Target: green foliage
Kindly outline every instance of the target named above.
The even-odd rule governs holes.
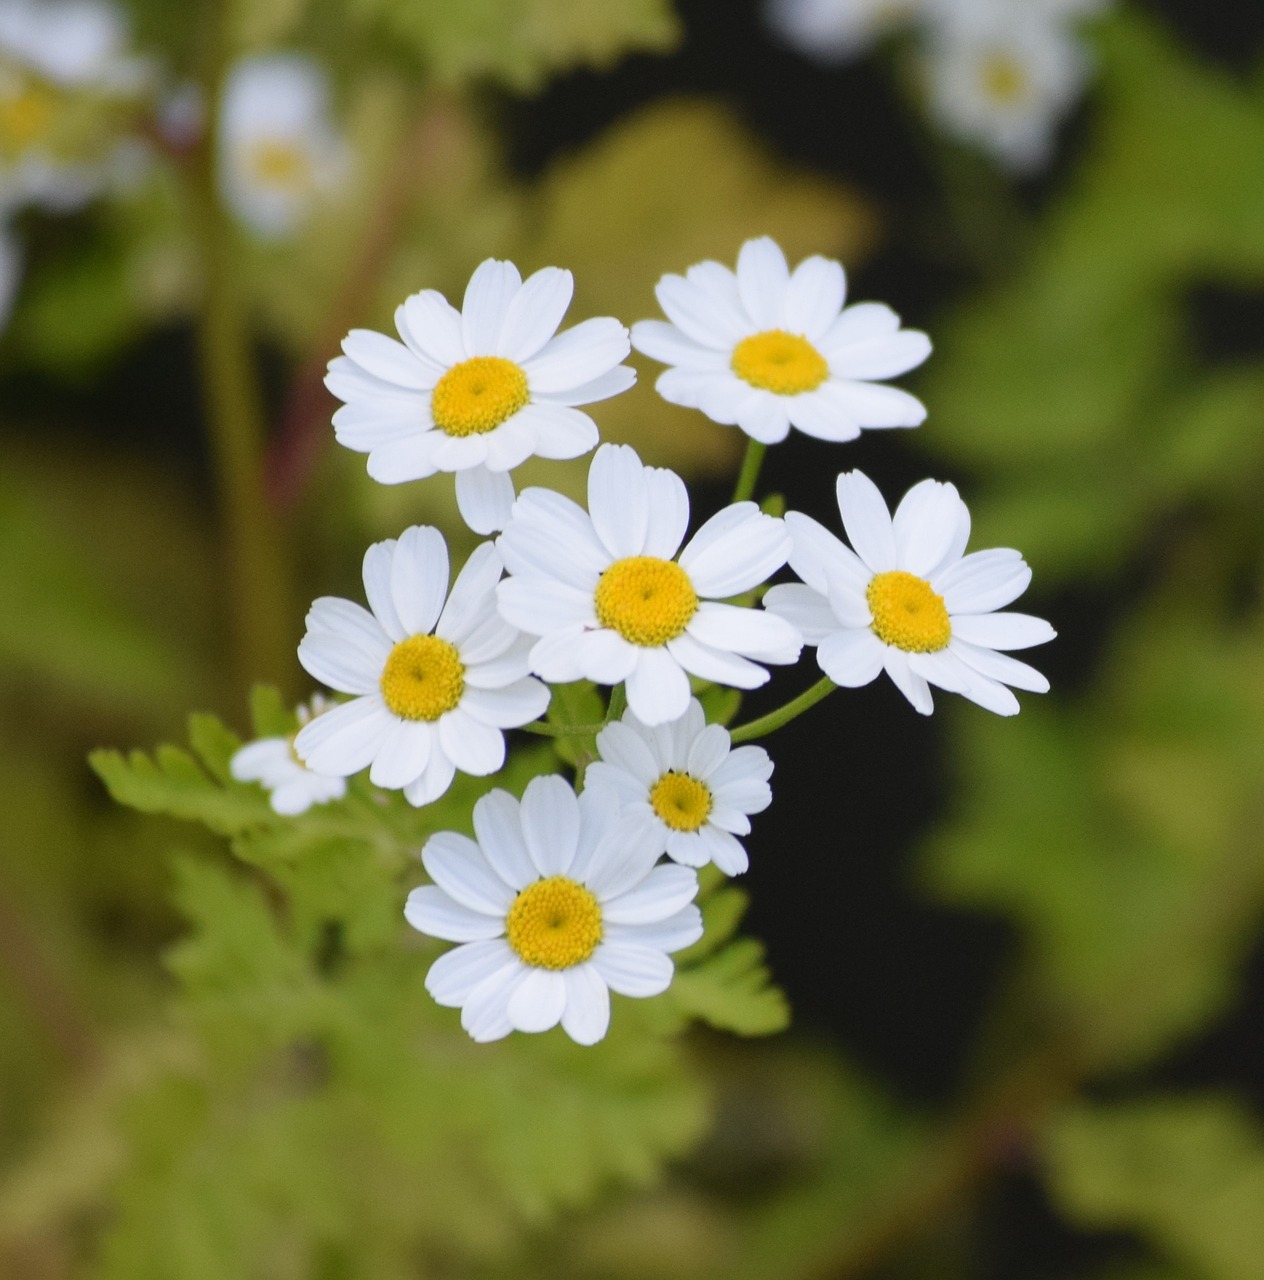
[[[1242,1106],[1224,1097],[1155,1098],[1116,1106],[1085,1106],[1069,1109],[1058,1118],[1046,1138],[1052,1186],[1069,1213],[1082,1224],[1098,1229],[1131,1230],[1143,1235],[1174,1260],[1204,1280],[1255,1280],[1264,1254],[1264,1146],[1256,1121]]]

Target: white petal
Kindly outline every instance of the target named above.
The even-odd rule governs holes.
[[[511,262],[487,259],[477,267],[467,286],[462,305],[462,335],[464,348],[468,356],[496,354],[500,335],[508,307],[521,287],[521,276]]]
[[[355,329],[350,332],[341,344],[345,354],[368,373],[390,384],[412,390],[430,390],[437,380],[432,367],[426,368],[406,346],[383,334],[363,329]]]
[[[447,1007],[461,1007],[479,983],[517,961],[504,939],[498,938],[460,945],[439,957],[430,968],[425,981],[426,989],[438,1004]]]
[[[516,896],[515,890],[492,871],[478,844],[468,837],[448,830],[434,834],[427,842],[422,853],[423,865],[432,879],[452,900],[477,912],[502,917],[507,913]]]
[[[1057,634],[1048,622],[1028,615],[1003,612],[977,615],[967,615],[952,618],[953,637],[987,648],[1005,650],[1021,649],[1048,642]]]
[[[469,636],[495,615],[494,593],[502,571],[502,563],[496,547],[491,543],[482,543],[473,551],[457,577],[435,627],[435,634],[460,647]],[[464,662],[472,661],[462,653]]]
[[[1043,674],[1027,664],[991,649],[979,647],[954,637],[950,643],[950,649],[970,668],[988,678],[1018,688],[1034,692],[1043,693],[1049,690],[1049,682]]]
[[[681,865],[695,869],[703,867],[711,861],[710,854],[701,831],[687,832],[675,831],[663,825],[666,853],[671,860]]]
[[[643,554],[671,560],[678,551],[686,533],[690,511],[688,492],[683,480],[670,469],[649,467],[644,470],[648,502],[648,525]]]
[[[728,371],[706,372],[675,368],[670,368],[659,375],[655,382],[655,388],[659,395],[670,403],[693,408],[700,408],[715,392],[717,387],[725,387],[738,383],[734,375]],[[731,416],[725,417],[716,414],[708,407],[708,416],[723,423],[732,424],[736,419]]]
[[[413,889],[408,896],[404,915],[412,927],[431,936],[454,942],[482,941],[498,937],[504,933],[505,924],[503,916],[479,912],[456,902],[437,886],[428,885]]]
[[[1014,694],[1002,684],[976,672],[975,678],[964,692],[965,697],[993,713],[1005,716],[1017,715],[1020,710],[1020,705]]]
[[[290,742],[282,736],[254,741],[240,748],[232,757],[230,763],[230,776],[239,781],[261,781],[271,786],[277,784],[270,779],[285,776],[295,766],[290,757]]]
[[[523,365],[533,395],[563,392],[593,381],[621,363],[631,350],[627,329],[618,320],[607,317],[586,320],[552,339],[542,350]]]
[[[599,441],[599,433],[595,423],[587,414],[561,404],[536,401],[522,410],[519,416],[530,421],[536,432],[535,454],[541,458],[563,460],[579,457],[596,446]]]
[[[398,642],[406,638],[409,634],[398,617],[391,594],[390,583],[395,545],[394,539],[372,544],[367,550],[363,560],[363,579],[367,598],[374,616],[391,641]]]
[[[562,777],[553,775],[533,778],[525,789],[520,810],[523,836],[528,851],[542,878],[566,874],[575,858],[579,829],[579,806],[574,791]]]
[[[693,740],[684,763],[685,770],[693,777],[706,781],[730,755],[731,739],[727,729],[717,723],[705,727]]]
[[[542,1032],[556,1026],[562,1015],[566,1001],[566,985],[561,973],[541,968],[530,968],[509,999],[506,1009],[507,1016],[515,1029],[524,1032]]]
[[[360,452],[369,452],[388,444],[413,437],[431,428],[419,403],[379,399],[372,401],[344,405],[334,413],[333,422],[336,440],[345,447]]]
[[[454,766],[436,742],[432,738],[432,748],[429,761],[421,777],[404,788],[404,797],[416,808],[432,803],[443,795],[451,785],[455,772]]]
[[[473,826],[484,856],[496,874],[516,891],[520,891],[538,878],[539,874],[529,855],[522,832],[519,801],[506,791],[494,789],[479,799],[473,808]]]
[[[608,794],[594,796],[608,805],[609,813],[601,817],[604,825],[598,838],[590,848],[583,870],[584,881],[602,902],[616,898],[647,880],[662,850],[661,825],[647,808],[620,808]],[[577,870],[584,861],[583,854],[575,863]]]
[[[579,1045],[591,1045],[600,1041],[609,1029],[610,1007],[608,989],[592,964],[588,963],[561,972],[566,988],[566,1003],[561,1020],[562,1029]]]
[[[851,380],[841,380],[833,384],[841,391],[840,402],[846,405],[848,411],[862,427],[872,428],[916,427],[927,417],[924,405],[910,394],[894,387]]]
[[[698,908],[692,904],[658,922],[633,925],[605,923],[604,936],[611,943],[631,942],[653,947],[664,952],[671,953],[692,945],[699,940],[703,932],[702,920]]]
[[[584,678],[605,685],[615,685],[627,679],[638,663],[639,649],[612,630],[602,629],[581,634],[577,643],[576,659],[584,673]]]
[[[727,876],[743,875],[749,868],[749,858],[743,845],[733,834],[714,825],[708,824],[700,832],[710,861]]]
[[[476,533],[486,535],[501,531],[508,522],[515,495],[512,481],[507,472],[492,472],[482,465],[456,472],[455,489],[458,509],[465,523]]]
[[[747,241],[742,247],[738,257],[737,274],[739,292],[744,306],[753,323],[761,330],[782,328],[785,323],[785,303],[789,280],[789,272],[783,251],[767,236]]]
[[[433,727],[426,722],[405,720],[392,716],[390,726],[380,742],[372,763],[370,778],[374,785],[389,789],[402,789],[422,775],[429,760],[432,747]]]
[[[908,660],[910,670],[931,684],[950,692],[967,695],[972,683],[972,672],[959,658],[947,648],[933,653],[909,653]]]
[[[646,648],[639,653],[637,665],[627,679],[626,686],[629,705],[637,716],[647,725],[661,724],[676,719],[685,712],[689,702],[690,690],[688,678],[675,658],[665,648],[652,649]]]
[[[461,701],[461,710],[482,723],[501,729],[516,728],[538,719],[547,709],[550,699],[550,689],[536,679],[528,677],[501,688],[490,690],[467,687]]]
[[[784,618],[796,628],[808,645],[816,645],[838,628],[839,624],[826,597],[805,584],[786,584],[772,587],[764,596],[763,604],[769,612]]]
[[[380,743],[393,720],[379,695],[374,694],[337,706],[313,720],[300,731],[295,740],[295,753],[314,771],[328,776],[345,777],[356,773],[370,765]]]
[[[737,414],[737,425],[748,435],[762,444],[776,444],[785,439],[790,430],[790,419],[786,398],[758,389],[755,395],[745,399],[739,407]]]
[[[328,631],[314,631],[305,635],[298,649],[298,657],[301,664],[316,680],[340,692],[362,695],[377,692],[385,656],[376,661],[366,656],[362,649],[345,636]]]
[[[549,404],[556,407],[585,405],[600,402],[625,392],[635,384],[637,377],[636,370],[630,366],[619,365],[585,383],[551,392],[537,392],[533,403],[537,405]],[[541,452],[541,456],[551,457],[555,455]],[[578,454],[567,454],[567,458]]]
[[[770,804],[768,781],[773,771],[773,763],[765,748],[751,745],[745,745],[735,748],[707,780],[718,805],[740,808],[745,814],[760,812]]]
[[[842,308],[846,290],[846,279],[842,266],[836,261],[813,255],[801,262],[790,276],[785,299],[785,320],[787,328],[793,333],[801,334],[814,341],[821,336],[838,317]]]
[[[533,411],[533,406],[528,404],[496,428],[481,437],[485,445],[484,465],[490,470],[503,473],[518,467],[536,452],[539,440],[538,417]]]
[[[432,430],[390,441],[373,448],[365,465],[370,477],[382,484],[397,484],[428,478],[438,470],[434,462],[434,456],[441,434]]]
[[[743,689],[752,689],[764,685],[770,678],[767,670],[743,657],[702,644],[686,632],[667,643],[667,650],[686,671],[693,675],[722,684]]]
[[[599,448],[590,467],[588,482],[588,507],[594,530],[611,556],[618,559],[642,554],[645,545],[649,515],[649,493],[645,467],[632,447],[606,444]]]
[[[651,947],[633,942],[602,942],[592,956],[592,963],[609,988],[617,993],[631,997],[650,997],[661,993],[670,985],[674,972],[674,964],[664,953]]]
[[[693,900],[698,890],[697,876],[692,870],[672,864],[664,864],[656,867],[635,888],[603,901],[603,919],[613,924],[635,925],[663,921]]]
[[[786,663],[797,661],[802,647],[802,639],[796,628],[786,619],[768,611],[703,601],[687,626],[687,633],[704,645],[748,656],[759,661]]]
[[[464,360],[467,354],[461,338],[461,314],[436,290],[425,290],[407,298],[396,314],[396,323],[401,335],[410,348],[446,368]]]
[[[954,485],[926,480],[912,487],[904,497],[891,518],[897,550],[897,562],[901,570],[925,578],[943,559],[955,539],[961,509],[964,505]]]
[[[409,635],[430,634],[442,610],[449,583],[449,564],[446,544],[439,530],[429,526],[413,526],[402,533],[395,548],[391,572],[391,594],[399,620]]]
[[[896,569],[898,556],[890,514],[879,490],[867,476],[858,470],[839,474],[836,485],[837,501],[847,535],[858,556],[874,574]]]
[[[931,579],[931,585],[942,596],[951,615],[989,613],[1010,604],[1024,592],[1031,579],[1031,571],[1017,551],[1006,549],[990,549],[968,555],[952,564]]]
[[[678,275],[665,274],[655,288],[656,297],[669,320],[687,337],[705,347],[730,352],[737,341],[750,332],[749,320],[736,309],[719,302],[704,289]]]
[[[497,544],[509,572],[559,580],[589,592],[593,590],[601,573],[611,563],[611,556],[598,540],[589,515],[574,502],[555,492],[532,487],[520,494],[514,506],[511,520]]]
[[[830,360],[831,372],[842,378],[865,380],[885,379],[898,376],[922,364],[931,353],[931,343],[927,335],[917,330],[902,330],[897,333],[848,345],[837,351]]]
[[[511,301],[505,314],[496,351],[497,355],[520,364],[532,357],[552,338],[568,308],[573,294],[573,278],[570,271],[554,267],[545,267],[528,277]]]
[[[852,345],[890,336],[899,331],[900,321],[895,312],[883,304],[871,303],[863,303],[845,308],[816,345],[823,355],[831,361],[840,356]]]
[[[483,723],[459,706],[440,717],[437,724],[439,744],[450,761],[461,771],[474,776],[487,776],[498,771],[505,762],[505,745],[503,732],[499,729]]]
[[[513,961],[489,976],[473,988],[461,1010],[461,1025],[476,1042],[483,1043],[494,1041],[508,1035],[514,1028],[507,1015],[507,1005],[514,992],[527,975],[527,968],[515,957]]]
[[[846,442],[860,436],[860,427],[845,397],[837,394],[837,388],[827,383],[814,390],[785,398],[783,402],[791,424],[800,431],[814,438],[834,443]]]
[[[855,591],[864,595],[873,574],[852,550],[816,520],[801,513],[791,511],[786,514],[784,522],[792,537],[793,544],[788,561],[791,568],[811,587],[824,596],[829,594],[831,580],[838,579],[851,583]]]
[[[927,682],[910,669],[906,654],[889,646],[882,646],[883,654],[883,664],[888,675],[919,714],[928,715],[933,712],[933,699]]]
[[[644,790],[656,783],[661,771],[644,737],[628,724],[624,722],[615,722],[606,726],[596,737],[596,746],[601,757],[617,769],[631,776]]]
[[[781,520],[761,513],[751,504],[741,503],[723,510],[706,522],[681,553],[680,561],[699,595],[716,598],[733,596],[760,584],[785,564],[792,547],[791,535]]]
[[[563,628],[541,638],[533,647],[530,654],[530,670],[550,683],[569,683],[585,678],[577,654],[577,643],[584,633],[582,625]]]
[[[820,643],[817,655],[818,663],[824,673],[838,685],[851,688],[860,687],[869,683],[883,670],[885,662],[885,648],[869,628],[835,630]]]
[[[656,320],[640,321],[631,328],[632,345],[640,352],[662,363],[707,371],[717,371],[729,368],[728,353],[696,343],[672,324]]]
[[[353,647],[369,666],[380,667],[391,647],[391,641],[378,621],[358,604],[336,597],[321,597],[314,602],[307,615],[306,624],[308,631],[313,637],[327,636],[341,640]]]
[[[497,601],[501,616],[512,625],[530,634],[544,636],[565,628],[597,625],[593,594],[563,583],[531,576],[516,576],[505,580],[497,587]]]

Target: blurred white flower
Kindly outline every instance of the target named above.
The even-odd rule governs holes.
[[[218,137],[219,174],[224,199],[235,214],[261,238],[280,239],[296,231],[321,200],[331,195],[350,167],[346,141],[331,123],[329,81],[323,68],[312,59],[294,52],[246,57],[233,68],[223,88]]]
[[[318,774],[300,761],[294,751],[294,735],[260,739],[245,745],[235,753],[230,763],[231,775],[239,781],[257,781],[269,792],[271,807],[279,814],[289,816],[301,814],[313,805],[341,798],[346,792],[345,778]],[[297,710],[299,729],[338,704],[320,695],[316,695]]]
[[[859,56],[883,36],[915,21],[927,0],[769,0],[766,12],[769,24],[786,42],[807,56],[823,62],[840,62]]]
[[[784,440],[792,426],[816,438],[836,442],[854,439],[863,429],[918,426],[926,416],[922,403],[905,391],[878,384],[922,364],[932,350],[928,337],[919,331],[901,329],[898,315],[883,304],[865,303],[845,307],[846,277],[840,262],[817,256],[807,258],[791,272],[781,248],[767,236],[745,242],[739,254],[736,272],[712,260],[694,265],[682,276],[667,273],[656,286],[656,295],[669,321],[645,320],[633,325],[632,344],[642,353],[673,366],[659,376],[655,389],[669,402],[698,409],[716,422],[739,426],[748,436],[767,445]]]
[[[0,0],[0,57],[32,71],[53,84],[66,88],[90,86],[128,90],[135,87],[145,71],[144,64],[125,55],[129,29],[122,10],[104,0]]]

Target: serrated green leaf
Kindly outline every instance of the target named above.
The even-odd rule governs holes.
[[[773,985],[764,961],[764,945],[753,939],[739,939],[701,963],[676,973],[668,996],[673,1006],[686,1015],[703,1021],[716,1028],[750,1036],[770,1035],[785,1029],[789,1022],[790,1010],[783,992]]]

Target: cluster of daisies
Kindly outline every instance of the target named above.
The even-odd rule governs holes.
[[[750,818],[771,804],[769,755],[707,718],[697,692],[711,685],[754,690],[812,646],[828,683],[855,688],[885,673],[920,713],[932,711],[932,685],[1006,716],[1019,710],[1012,688],[1044,692],[1044,677],[1008,654],[1053,638],[1047,622],[1004,609],[1026,589],[1031,572],[1016,550],[966,551],[971,519],[954,486],[927,480],[912,488],[892,514],[875,484],[856,470],[836,480],[842,537],[801,512],[774,517],[749,500],[734,501],[692,531],[689,491],[673,471],[644,465],[632,447],[601,444],[588,467],[586,507],[546,487],[516,491],[510,472],[529,457],[575,459],[598,446],[598,429],[583,408],[631,386],[630,345],[668,366],[656,383],[663,397],[740,428],[749,438],[747,476],[767,446],[795,429],[826,441],[847,442],[865,429],[918,426],[926,414],[919,400],[883,382],[921,364],[931,344],[882,304],[845,305],[846,279],[839,263],[812,256],[791,271],[778,245],[764,237],[743,245],[735,271],[710,260],[660,280],[656,293],[667,319],[642,321],[629,332],[614,318],[592,318],[558,333],[573,292],[570,272],[548,267],[523,280],[511,262],[487,260],[472,275],[460,311],[431,289],[411,296],[395,312],[399,338],[353,330],[329,368],[337,440],[366,455],[369,475],[391,485],[452,472],[461,515],[483,540],[452,580],[448,549],[438,529],[418,525],[368,548],[362,567],[366,605],[328,596],[313,603],[298,655],[307,672],[341,697],[303,707],[296,735],[250,743],[233,760],[236,777],[263,782],[281,814],[340,797],[351,774],[426,806],[442,796],[458,772],[490,778],[505,764],[505,730],[540,725],[555,684],[586,680],[611,691],[603,725],[570,727],[595,739],[595,756],[573,783],[560,775],[533,779],[520,799],[492,788],[473,807],[474,839],[446,831],[429,839],[421,858],[431,882],[410,893],[405,916],[418,931],[457,944],[430,968],[426,986],[477,1041],[558,1025],[581,1044],[599,1040],[609,1024],[609,992],[650,997],[672,981],[672,954],[701,937],[697,869],[710,864],[727,876],[746,870]],[[787,566],[798,580],[766,585]]]
[[[1107,7],[1108,0],[768,0],[767,14],[770,24],[787,43],[820,62],[843,62],[859,56],[884,37],[910,31],[919,37],[917,64],[933,117],[947,132],[992,154],[1004,166],[1020,172],[1037,168],[1048,160],[1058,123],[1079,100],[1090,74],[1090,61],[1076,34],[1079,22]]]

